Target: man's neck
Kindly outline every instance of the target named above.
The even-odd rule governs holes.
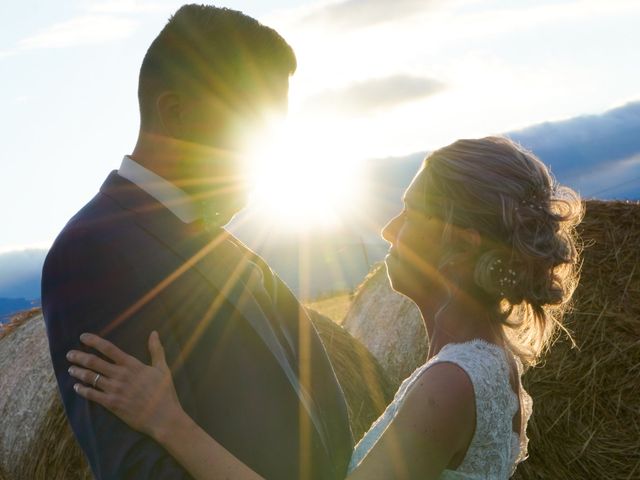
[[[240,179],[221,173],[214,179],[213,169],[205,168],[206,163],[215,163],[215,148],[203,146],[150,132],[140,132],[136,146],[129,157],[143,167],[166,180],[189,195],[195,203],[199,205],[211,222],[217,222],[221,225],[228,223],[235,214],[243,208],[246,200],[244,194],[245,186],[241,184]],[[213,160],[205,162],[204,158]],[[221,164],[226,163],[221,160]]]
[[[180,168],[183,157],[177,147],[175,140],[167,137],[150,133],[145,133],[141,132],[135,147],[130,156],[134,161],[143,167],[168,181],[180,188],[180,184],[184,182],[183,174],[179,173],[184,169]]]

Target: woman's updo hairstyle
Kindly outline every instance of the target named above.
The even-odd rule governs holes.
[[[441,218],[445,224],[442,245],[450,245],[452,228],[472,228],[480,233],[482,240],[475,262],[474,280],[482,297],[497,308],[507,341],[526,365],[533,365],[554,337],[578,280],[578,252],[575,230],[584,213],[582,202],[575,191],[557,183],[547,167],[533,154],[508,139],[499,136],[473,140],[460,140],[428,155],[422,174],[425,193],[425,209]]]

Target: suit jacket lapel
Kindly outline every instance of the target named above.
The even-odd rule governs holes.
[[[197,271],[229,301],[243,316],[262,340],[278,363],[308,414],[321,440],[325,450],[329,451],[324,427],[318,415],[318,408],[309,393],[301,383],[289,359],[272,326],[255,295],[257,287],[262,289],[261,285],[251,287],[247,284],[253,281],[249,277],[251,268],[259,268],[249,264],[249,257],[245,255],[227,238],[229,234],[223,230],[219,235],[206,242],[199,242],[200,248],[195,250],[189,246],[190,242],[180,241],[171,244],[164,242],[161,236],[154,235],[173,250],[185,261],[184,265]],[[137,222],[151,233],[157,232],[157,224],[141,220]]]
[[[190,269],[196,270],[228,301],[242,314],[262,340],[277,361],[310,417],[327,451],[326,436],[313,399],[300,383],[297,375],[263,310],[246,282],[249,257],[242,252],[229,238],[230,234],[221,229],[220,234],[210,239],[204,234],[187,234],[184,224],[158,202],[133,184],[113,172],[100,190],[110,196],[125,208],[135,213],[135,222],[180,257],[183,261],[180,268],[174,274],[176,279],[183,273]]]
[[[130,182],[120,177],[114,172],[103,185],[102,191],[116,200],[120,205],[134,213],[136,223],[183,260],[181,266],[172,276],[178,277],[189,269],[195,270],[226,298],[247,320],[265,343],[285,372],[292,369],[263,312],[244,281],[248,258],[228,239],[230,235],[223,228],[218,235],[211,237],[203,232],[188,232],[186,226],[161,204]]]

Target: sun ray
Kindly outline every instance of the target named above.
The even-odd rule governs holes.
[[[270,134],[269,140],[263,139],[253,147],[249,168],[253,186],[250,207],[260,212],[262,217],[270,220],[273,224],[285,229],[296,231],[309,230],[315,228],[334,228],[339,226],[347,211],[351,210],[360,193],[360,183],[357,176],[357,162],[342,155],[339,146],[326,146],[318,134],[303,125],[294,125],[290,122],[281,122]]]

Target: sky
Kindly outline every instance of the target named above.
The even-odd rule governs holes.
[[[640,3],[636,0],[359,0],[314,1],[290,0],[243,0],[216,4],[240,10],[277,29],[295,49],[299,67],[290,84],[290,114],[284,136],[290,151],[281,168],[296,166],[301,174],[319,166],[315,195],[326,189],[326,183],[339,168],[342,182],[331,189],[357,195],[357,178],[368,159],[402,155],[433,149],[460,138],[514,131],[535,124],[602,112],[640,99]],[[25,0],[1,3],[0,66],[2,114],[0,121],[0,252],[35,246],[48,247],[70,216],[94,195],[106,176],[134,146],[138,128],[137,71],[147,47],[181,1],[104,0],[46,1]],[[351,201],[347,196],[335,196],[338,203]]]

